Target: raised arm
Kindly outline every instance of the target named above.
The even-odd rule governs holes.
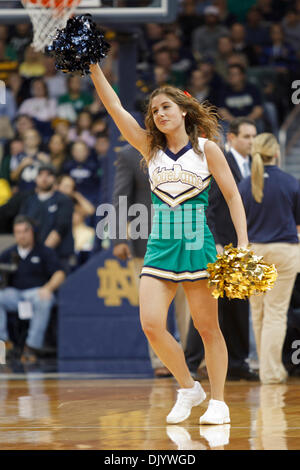
[[[69,19],[63,29],[59,29],[52,43],[45,49],[49,54],[55,57],[56,69],[72,73],[79,72],[83,75],[90,71],[92,80],[96,89],[99,98],[119,129],[124,138],[141,153],[146,157],[148,149],[147,133],[138,123],[131,114],[124,109],[117,95],[106,78],[98,63],[107,55],[109,48],[109,44],[105,41],[104,34],[97,28],[97,24],[92,20],[91,15],[79,15]]]
[[[147,150],[147,134],[145,130],[141,128],[138,123],[131,114],[124,109],[117,95],[107,80],[98,64],[90,64],[91,77],[99,97],[101,100],[104,106],[116,124],[124,138],[134,147],[145,156]]]
[[[205,152],[207,159],[208,167],[210,171],[221,191],[225,199],[229,209],[232,221],[236,231],[238,242],[238,247],[247,247],[248,243],[247,226],[246,217],[242,200],[233,176],[225,157],[219,147],[213,142],[210,141],[205,143]]]

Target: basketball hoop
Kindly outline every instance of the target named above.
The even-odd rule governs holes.
[[[65,27],[67,21],[74,12],[79,4],[81,0],[22,0],[22,4],[27,11],[33,24],[33,39],[32,46],[37,51],[43,51],[45,47],[52,43],[56,33],[57,29],[61,29]]]

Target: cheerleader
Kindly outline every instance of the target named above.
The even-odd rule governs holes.
[[[145,121],[146,129],[142,128],[130,113],[124,109],[117,95],[106,79],[98,63],[90,66],[91,76],[99,97],[125,139],[140,152],[148,168],[155,214],[142,270],[139,295],[140,303],[140,319],[143,330],[156,354],[171,372],[179,384],[176,403],[166,418],[168,423],[179,423],[188,418],[192,408],[205,400],[206,394],[199,382],[194,381],[186,364],[182,348],[166,328],[168,309],[173,299],[179,282],[183,282],[193,321],[204,343],[206,364],[210,383],[211,397],[207,411],[200,417],[200,424],[224,424],[230,422],[229,408],[224,401],[224,387],[227,371],[227,349],[219,326],[217,301],[212,295],[207,283],[208,274],[206,270],[207,264],[216,261],[216,250],[213,237],[206,223],[205,212],[208,202],[208,195],[211,179],[216,180],[228,205],[238,239],[238,247],[246,247],[248,243],[246,220],[243,205],[234,179],[223,154],[216,142],[218,135],[218,120],[211,107],[201,104],[187,93],[170,86],[161,87],[153,92],[150,98]]]

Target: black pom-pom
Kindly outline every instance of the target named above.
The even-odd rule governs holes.
[[[97,29],[96,24],[92,19],[90,14],[76,16],[69,19],[64,29],[58,30],[52,44],[46,48],[46,53],[55,57],[56,64],[56,68],[66,73],[76,73],[81,75],[90,74],[89,65],[97,63],[107,55],[110,45],[104,39],[103,33]]]

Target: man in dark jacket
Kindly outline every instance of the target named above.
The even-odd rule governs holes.
[[[36,188],[35,193],[28,197],[20,209],[20,214],[26,215],[34,220],[37,226],[38,232],[38,241],[55,250],[61,262],[67,269],[70,256],[74,253],[74,242],[72,232],[72,224],[73,204],[71,199],[58,191],[55,190],[56,171],[51,165],[44,165],[39,168],[36,180]]]
[[[218,303],[221,328],[225,339],[228,351],[228,379],[235,379],[258,380],[257,374],[250,370],[246,361],[249,353],[249,300],[231,299],[225,297],[219,299]],[[231,149],[226,153],[226,158],[234,178],[237,184],[250,174],[250,161],[249,156],[253,139],[256,135],[256,129],[254,121],[241,117],[231,121],[228,136],[228,142]],[[208,208],[206,214],[208,224],[215,240],[217,251],[221,254],[224,247],[230,243],[237,247],[237,237],[227,204],[217,184],[213,181],[210,191]],[[202,341],[191,323],[187,342],[186,359],[191,371],[195,372],[204,356]]]

